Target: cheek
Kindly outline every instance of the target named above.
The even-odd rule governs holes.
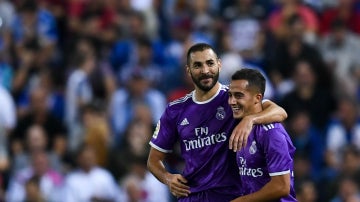
[[[241,103],[241,105],[245,108],[247,108],[253,104],[253,100],[248,98],[244,98],[240,100],[239,99],[239,103]]]

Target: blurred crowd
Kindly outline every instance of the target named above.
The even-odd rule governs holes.
[[[195,42],[207,42],[217,50],[223,65],[219,80],[227,85],[233,70],[243,67],[257,68],[263,72],[268,80],[265,97],[276,102],[288,112],[288,118],[284,123],[297,149],[295,160],[295,183],[299,202],[323,202],[360,201],[360,1],[356,0],[142,0],[0,0],[0,201],[18,202],[63,201],[92,201],[157,202],[173,201],[166,186],[158,182],[146,169],[146,160],[149,148],[148,142],[156,124],[168,102],[181,97],[193,89],[191,81],[185,72],[186,50]],[[175,172],[182,169],[182,161],[176,149],[166,165]]]

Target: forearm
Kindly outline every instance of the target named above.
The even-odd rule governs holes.
[[[284,109],[273,102],[271,101],[267,101],[263,103],[263,109],[262,111],[255,114],[249,115],[248,118],[250,118],[252,120],[253,124],[264,124],[276,122],[280,122],[284,121],[287,117],[287,114],[285,110]]]
[[[161,159],[159,159],[155,158],[150,155],[148,160],[147,163],[148,170],[161,182],[166,185],[168,185],[168,175],[170,175],[170,174],[166,169]]]

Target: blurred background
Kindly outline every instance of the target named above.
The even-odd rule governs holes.
[[[257,68],[265,74],[268,80],[265,96],[283,107],[289,115],[284,123],[297,149],[295,160],[295,182],[298,201],[303,202],[327,202],[360,201],[360,115],[359,111],[360,95],[360,2],[355,0],[121,0],[0,0],[0,201],[18,202],[27,201],[37,202],[44,201],[92,201],[157,202],[176,201],[169,194],[167,187],[158,182],[146,169],[146,160],[149,148],[148,142],[156,124],[168,102],[180,97],[191,91],[193,87],[184,70],[187,49],[195,42],[207,42],[215,47],[223,63],[220,81],[227,85],[233,71],[241,67]],[[176,149],[166,165],[174,172],[181,170],[183,162]]]

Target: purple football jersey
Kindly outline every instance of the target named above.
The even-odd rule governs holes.
[[[255,125],[250,134],[248,140],[246,147],[237,152],[236,158],[239,169],[239,173],[241,177],[242,190],[244,195],[250,194],[259,190],[267,183],[270,181],[271,177],[290,173],[291,183],[290,194],[286,197],[280,199],[279,201],[285,202],[286,201],[296,201],[294,186],[293,160],[295,149],[289,136],[280,122],[271,124],[263,125]]]
[[[188,184],[192,193],[200,192],[206,190],[215,189],[219,190],[219,193],[230,194],[237,196],[240,194],[238,168],[234,160],[236,153],[228,149],[228,140],[235,125],[235,121],[232,116],[232,109],[227,105],[228,97],[228,87],[223,84],[214,97],[205,102],[201,102],[195,101],[193,92],[181,98],[170,103],[158,123],[150,143],[153,148],[163,152],[170,153],[178,140],[180,142],[181,154],[185,162],[185,166],[182,175],[188,180]]]

